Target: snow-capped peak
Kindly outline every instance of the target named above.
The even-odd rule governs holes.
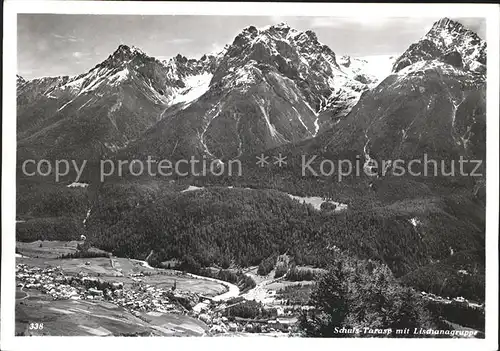
[[[454,52],[458,53],[465,69],[482,74],[486,72],[486,42],[479,37],[476,33],[468,29],[459,22],[447,18],[443,18],[433,24],[432,28],[416,43],[411,45],[396,61],[394,65],[393,71],[396,72],[413,63],[424,60],[442,59],[447,57],[449,53]]]
[[[124,44],[120,44],[116,50],[104,61],[100,64],[107,66],[120,66],[133,60],[136,58],[149,58],[154,60],[154,58],[148,56],[145,52],[138,48],[134,46],[129,46]]]
[[[456,21],[454,21],[446,17],[444,17],[439,20],[433,24],[431,31],[439,30],[442,29],[449,30],[453,30],[455,29],[459,31],[467,30],[462,24]]]
[[[129,46],[124,44],[120,44],[114,54],[121,53],[125,53],[130,55],[134,55],[138,54],[142,55],[146,55],[144,51],[143,51],[139,48],[135,46]]]

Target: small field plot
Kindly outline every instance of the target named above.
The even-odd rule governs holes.
[[[73,253],[77,251],[77,245],[81,242],[75,241],[43,241],[39,240],[37,241],[28,243],[22,242],[16,242],[16,248],[19,254],[25,256],[36,258],[57,258],[64,254]]]
[[[28,257],[18,257],[16,261],[18,263],[22,263],[43,268],[48,266],[55,267],[59,266],[67,275],[76,275],[80,272],[84,272],[91,276],[95,276],[99,275],[104,277],[108,276],[112,277],[117,276],[118,272],[112,268],[109,258],[87,258],[65,259],[51,259]]]
[[[207,296],[215,296],[223,293],[228,289],[223,285],[216,282],[196,278],[184,275],[158,274],[154,274],[142,277],[143,282],[155,286],[159,288],[168,289],[172,288],[176,283],[176,289],[183,291],[189,291],[187,292],[198,293]]]

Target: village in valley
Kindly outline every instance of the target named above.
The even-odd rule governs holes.
[[[260,334],[276,336],[294,336],[300,311],[310,308],[305,302],[290,301],[290,292],[296,289],[307,296],[311,289],[313,281],[293,282],[273,278],[273,273],[266,277],[258,277],[255,269],[247,271],[249,275],[259,282],[254,288],[241,291],[236,285],[213,278],[199,276],[170,269],[154,268],[142,261],[113,257],[75,258],[60,258],[57,253],[64,255],[75,251],[79,242],[54,242],[44,241],[33,243],[18,243],[16,273],[17,295],[16,305],[18,310],[36,308],[39,301],[45,309],[46,301],[65,303],[66,308],[48,307],[51,313],[60,312],[65,316],[71,313],[80,313],[83,308],[71,306],[84,306],[90,315],[94,306],[117,306],[146,324],[154,322],[150,334],[144,332],[143,335],[185,335],[183,328],[188,329],[188,334],[201,335],[213,336],[218,335]],[[182,320],[181,327],[168,328],[169,323],[163,324],[162,319],[168,320],[173,316]],[[92,328],[83,326],[93,335],[105,335],[106,326]],[[19,320],[17,332],[21,335],[40,335],[27,330]],[[259,312],[250,316],[246,309]],[[51,334],[46,322],[45,333]],[[191,323],[195,328],[185,326]]]

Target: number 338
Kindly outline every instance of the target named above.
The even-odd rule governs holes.
[[[43,330],[44,326],[44,324],[42,323],[30,323],[29,326],[29,330]]]

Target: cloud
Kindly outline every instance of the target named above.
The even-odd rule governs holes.
[[[364,16],[358,16],[354,17],[313,17],[309,25],[313,28],[331,27],[338,28],[343,28],[355,26],[366,27],[377,29],[380,29],[385,27],[396,26],[403,28],[411,28],[420,24],[429,22],[429,18],[401,17],[386,17]]]
[[[278,16],[271,16],[270,19],[273,24],[286,23],[288,19],[286,18],[288,17]]]
[[[41,53],[42,52],[46,52],[51,50],[51,48],[49,44],[46,39],[40,39],[42,40],[37,40],[35,44],[37,51]]]
[[[182,44],[189,43],[193,41],[193,39],[189,38],[177,38],[173,39],[169,39],[164,41],[165,43],[172,44]]]
[[[76,51],[71,54],[73,58],[75,58],[77,63],[82,63],[83,61],[81,60],[87,60],[92,59],[92,55],[90,53],[86,53],[78,51]]]
[[[21,69],[20,71],[19,69],[18,75],[22,76],[25,79],[29,80],[30,79],[25,77],[31,77],[33,75],[34,71],[35,70],[29,69]]]
[[[61,35],[53,33],[52,32],[52,36],[55,38],[59,39],[63,41],[74,42],[83,42],[84,40],[80,38],[74,37],[76,36],[66,35]]]
[[[338,17],[316,17],[311,20],[310,26],[314,28],[329,27],[344,27],[347,25],[356,25],[371,26],[380,27],[385,25],[389,18],[363,17],[342,18]]]

